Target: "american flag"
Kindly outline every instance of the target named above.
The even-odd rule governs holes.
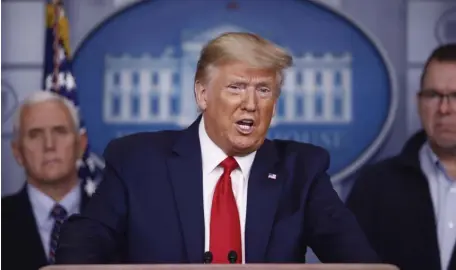
[[[51,91],[63,96],[72,102],[79,111],[79,103],[77,95],[77,87],[75,79],[72,72],[69,35],[69,27],[68,20],[64,12],[63,1],[59,0],[52,0],[47,2],[46,11],[45,57],[44,62],[43,84],[41,88],[45,91]],[[105,162],[90,150],[90,145],[88,144],[86,149],[82,158],[78,163],[78,173],[84,189],[89,196],[93,194],[101,178],[101,174]],[[79,112],[81,132],[87,132],[85,125],[80,113]]]

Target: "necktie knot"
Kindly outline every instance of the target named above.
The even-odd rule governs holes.
[[[67,212],[64,207],[59,204],[56,204],[53,208],[51,212],[51,216],[56,220],[58,221],[62,221],[66,219],[67,215]]]
[[[224,173],[228,173],[229,174],[235,169],[239,166],[236,160],[231,156],[228,157],[219,164],[224,168]]]

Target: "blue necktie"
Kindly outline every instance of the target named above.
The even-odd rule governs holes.
[[[51,213],[51,217],[53,217],[55,221],[54,224],[51,234],[50,241],[49,261],[50,265],[55,263],[55,253],[57,249],[58,245],[58,241],[61,227],[63,223],[67,217],[67,212],[61,205],[57,204],[56,204],[52,210]]]

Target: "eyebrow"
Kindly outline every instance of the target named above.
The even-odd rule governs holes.
[[[44,128],[42,127],[34,127],[32,128],[31,128],[27,130],[26,131],[27,135],[28,134],[35,132],[40,132],[44,131]]]
[[[229,83],[239,83],[246,84],[254,82],[255,85],[258,86],[270,86],[272,83],[273,85],[273,79],[272,79],[268,77],[256,77],[251,80],[241,77],[234,76],[228,78]]]
[[[62,124],[63,125],[58,125],[47,127],[32,127],[27,130],[27,132],[31,132],[44,131],[44,130],[49,128],[53,130],[60,129],[69,129],[71,128],[67,126]]]
[[[447,91],[434,88],[424,88],[420,90],[419,93],[426,92],[435,92],[441,94],[452,94],[456,93],[456,89],[451,89]],[[443,93],[444,92],[446,93]]]

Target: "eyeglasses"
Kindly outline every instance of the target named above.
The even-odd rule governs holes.
[[[440,93],[434,90],[421,90],[418,94],[418,95],[422,100],[422,101],[431,106],[437,106],[441,104],[444,99],[448,100],[450,106],[456,109],[456,92],[453,92],[445,94]]]

